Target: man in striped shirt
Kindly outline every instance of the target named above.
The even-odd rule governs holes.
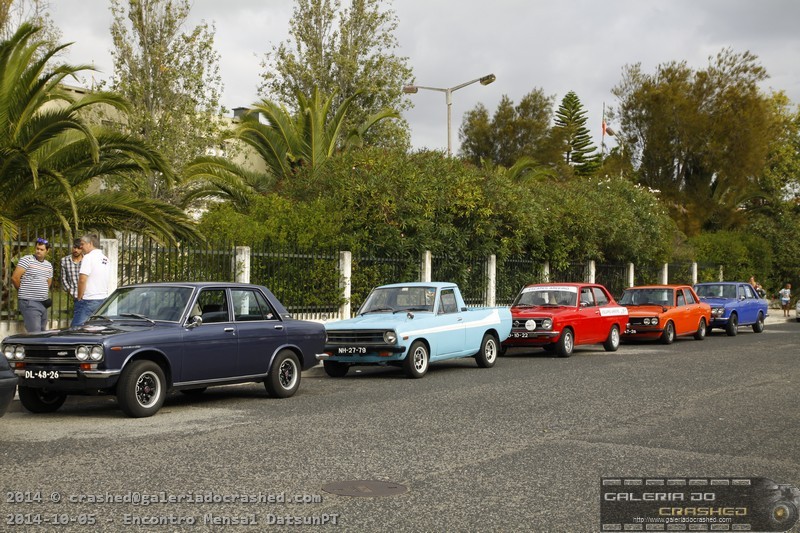
[[[26,332],[37,332],[47,329],[48,314],[44,302],[49,298],[49,289],[52,283],[53,267],[45,258],[51,246],[47,239],[37,238],[34,254],[26,255],[20,259],[12,275],[12,283],[18,291],[18,300],[19,310],[23,317]]]

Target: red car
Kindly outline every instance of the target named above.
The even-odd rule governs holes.
[[[575,345],[602,344],[607,351],[616,351],[620,343],[620,336],[628,321],[628,309],[617,304],[606,288],[597,284],[576,283],[531,284],[523,288],[512,305],[512,332],[502,344],[502,348],[523,347],[540,347],[564,357],[569,357]]]
[[[620,300],[620,304],[626,306],[629,312],[629,323],[623,335],[624,339],[660,340],[664,344],[671,344],[677,336],[693,335],[696,340],[704,340],[711,320],[711,306],[701,301],[690,285],[653,285],[632,287],[625,290]]]

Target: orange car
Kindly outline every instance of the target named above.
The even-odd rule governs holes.
[[[632,287],[625,290],[618,303],[628,308],[629,321],[622,338],[627,340],[636,339],[658,339],[665,344],[670,344],[678,336],[693,335],[696,340],[704,340],[711,317],[710,304],[702,303],[690,285],[654,285]]]

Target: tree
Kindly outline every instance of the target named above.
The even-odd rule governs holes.
[[[0,0],[0,40],[7,40],[11,38],[23,23],[29,23],[40,28],[39,37],[52,46],[56,46],[61,37],[61,32],[55,25],[49,13],[50,9],[50,0]]]
[[[547,140],[552,116],[553,97],[546,97],[541,89],[535,89],[523,97],[517,107],[507,95],[503,95],[491,120],[489,118],[487,109],[482,104],[478,104],[475,109],[467,112],[459,132],[459,138],[461,142],[460,156],[478,165],[483,161],[489,161],[509,168],[520,158],[524,156],[532,157],[541,163],[549,160]]]
[[[613,114],[619,118],[617,136],[622,139],[637,171],[640,183],[662,191],[663,198],[670,204],[673,217],[687,235],[696,235],[702,230],[730,229],[742,225],[746,212],[740,209],[754,198],[762,195],[757,179],[764,170],[770,148],[779,129],[775,127],[776,118],[772,97],[759,91],[759,83],[766,79],[768,73],[758,64],[756,56],[748,52],[737,54],[727,48],[710,60],[706,70],[692,71],[683,61],[659,65],[654,75],[644,74],[639,65],[625,67],[622,82],[612,90],[621,102]]]
[[[310,99],[299,91],[295,94],[297,111],[293,113],[276,102],[265,99],[253,107],[231,134],[232,138],[242,142],[252,149],[259,161],[254,167],[265,168],[264,172],[253,171],[222,157],[198,157],[187,170],[188,175],[199,180],[197,186],[190,189],[185,201],[213,196],[230,199],[244,206],[251,193],[268,193],[294,179],[301,168],[307,169],[309,178],[312,182],[335,153],[362,146],[365,134],[373,127],[388,118],[398,117],[396,112],[385,110],[369,117],[361,124],[349,131],[344,131],[347,115],[357,94],[345,99],[338,107],[334,107],[335,94],[325,97],[315,88]]]
[[[188,162],[219,144],[221,107],[219,102],[222,86],[218,64],[219,56],[214,49],[214,27],[204,22],[186,32],[182,31],[190,12],[191,0],[112,0],[111,8],[114,19],[111,30],[114,46],[114,74],[111,86],[130,102],[131,110],[125,128],[161,151],[179,176]],[[181,191],[172,188],[159,172],[152,172],[148,174],[141,190],[151,197],[177,203]]]
[[[336,95],[332,107],[340,107],[345,100],[353,98],[344,129],[351,129],[373,115],[385,109],[406,110],[411,106],[410,100],[402,95],[402,86],[413,79],[407,58],[396,54],[399,45],[394,34],[397,27],[397,17],[391,9],[383,9],[381,0],[353,0],[348,9],[341,10],[340,0],[297,0],[290,24],[290,39],[272,47],[262,60],[263,74],[259,94],[297,111],[296,92],[310,95],[316,88],[323,94]],[[365,137],[365,143],[407,148],[410,143],[407,122],[401,120],[379,123]]]
[[[53,47],[38,39],[39,29],[24,23],[10,40],[0,43],[0,107],[0,116],[5,117],[0,130],[0,223],[9,234],[16,234],[17,224],[29,224],[41,228],[62,228],[74,234],[83,228],[114,229],[140,227],[143,232],[168,241],[176,236],[198,236],[187,216],[157,201],[133,198],[128,194],[110,191],[90,192],[89,185],[105,178],[130,178],[146,171],[156,170],[171,178],[170,170],[159,154],[138,139],[93,127],[80,114],[97,106],[111,106],[123,113],[126,105],[118,95],[102,92],[91,93],[80,100],[62,89],[62,81],[89,68],[85,66],[56,65],[49,69],[48,62],[67,45]]]
[[[599,164],[597,154],[592,154],[597,150],[592,141],[589,131],[586,127],[587,113],[575,92],[569,91],[564,97],[555,115],[555,125],[552,129],[551,133],[561,144],[565,163],[573,167],[578,175],[586,176],[594,172]]]

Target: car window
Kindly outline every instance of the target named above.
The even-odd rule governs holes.
[[[594,306],[594,299],[591,292],[591,288],[585,287],[581,289],[580,298],[580,303],[581,307],[589,307]]]
[[[229,322],[227,297],[225,289],[205,289],[199,294],[197,302],[201,311],[201,316],[204,323],[225,322]]]
[[[685,296],[686,302],[688,304],[694,304],[698,303],[691,291],[684,289],[683,292]]]
[[[686,300],[685,298],[682,290],[677,290],[679,291],[676,291],[677,296],[676,297],[676,305],[679,306],[685,306],[686,304]]]
[[[453,289],[448,289],[441,292],[441,302],[439,314],[444,314],[455,313],[458,311],[456,302],[456,298]]]
[[[272,310],[263,294],[259,291],[254,289],[232,289],[231,294],[233,305],[235,321],[250,321],[271,320],[275,318],[275,314]]]
[[[752,286],[748,285],[743,285],[739,287],[741,287],[743,291],[746,298],[756,298],[756,296]]]
[[[737,297],[740,298],[746,298],[747,296],[746,290],[744,285],[739,285],[738,288],[738,293]]]
[[[592,291],[598,306],[609,304],[609,300],[603,290],[598,287],[593,287]]]

